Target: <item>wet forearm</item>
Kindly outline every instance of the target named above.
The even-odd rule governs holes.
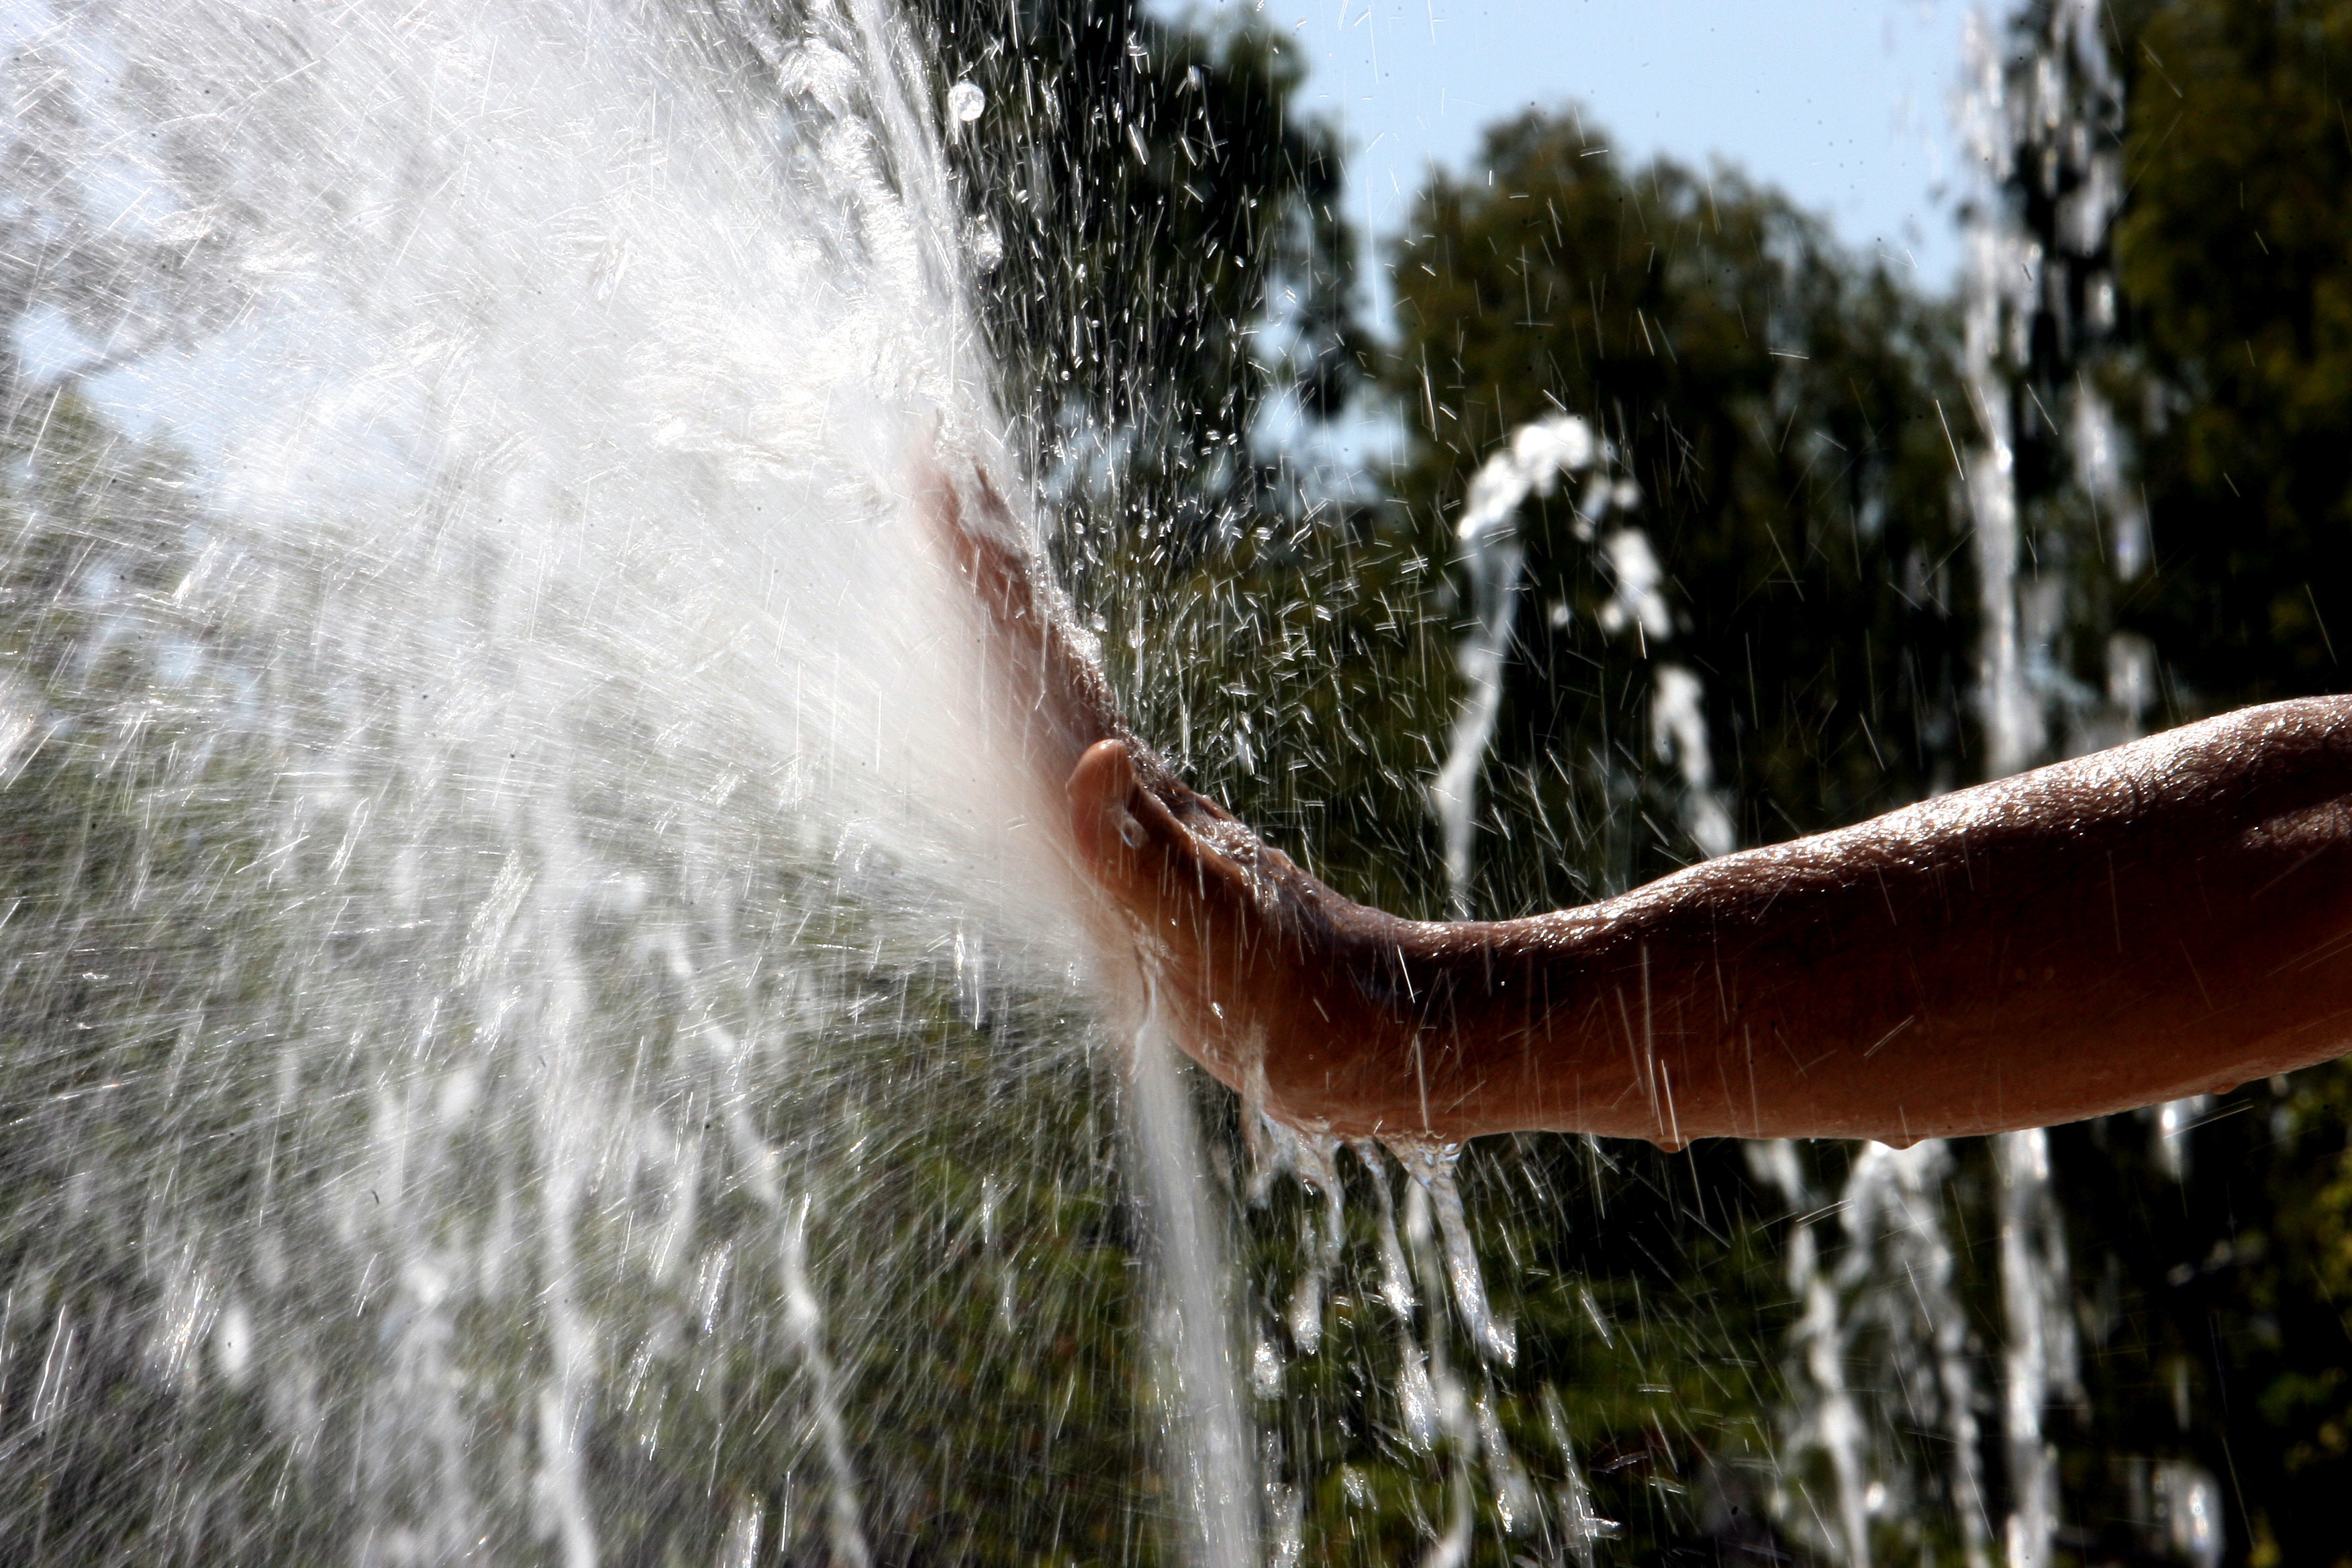
[[[1513,1128],[1558,1127],[1680,1142],[1700,1135],[1864,1135],[1894,1140],[2066,1121],[2326,1058],[2352,1043],[2352,708],[2332,699],[2260,709],[2000,784],[1960,793],[1842,832],[1710,862],[1603,904],[1501,926],[1423,926],[1361,916],[1336,945],[1374,1018],[1343,1034],[1360,1047],[1353,1061],[1324,1045],[1299,1100],[1322,1096],[1330,1121],[1450,1138]]]

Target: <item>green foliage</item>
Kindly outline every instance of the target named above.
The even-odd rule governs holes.
[[[1603,632],[1597,612],[1612,585],[1573,528],[1568,497],[1526,509],[1527,600],[1496,759],[1492,842],[1511,846],[1486,866],[1481,906],[1503,914],[1570,902],[1640,880],[1689,857],[1647,727],[1648,669],[1668,659],[1698,672],[1743,839],[1762,842],[1849,821],[1956,780],[1962,752],[1956,693],[1963,648],[1949,435],[1951,323],[1882,268],[1846,258],[1787,200],[1722,168],[1706,176],[1665,160],[1628,173],[1577,118],[1528,115],[1491,130],[1472,173],[1434,181],[1396,255],[1401,338],[1387,379],[1416,441],[1400,488],[1425,552],[1444,560],[1453,516],[1478,464],[1518,426],[1559,409],[1584,416],[1611,439],[1645,497],[1639,517],[1664,566],[1679,623],[1668,647]]]
[[[2345,121],[2352,78],[2352,7],[2335,0],[2180,0],[2126,8],[2125,63],[2132,77],[2126,157],[2128,201],[2116,245],[2144,368],[2138,405],[2140,460],[2151,508],[2157,570],[2124,606],[2127,620],[2151,634],[2204,711],[2270,698],[2341,689],[2352,636],[2352,216],[2342,195],[2352,184],[2352,141]]]
[[[1286,497],[1267,455],[1249,445],[1271,395],[1288,393],[1311,418],[1337,412],[1355,382],[1349,232],[1337,212],[1340,162],[1333,133],[1296,109],[1306,61],[1271,30],[1252,20],[1174,22],[1150,16],[1137,0],[929,0],[918,8],[937,29],[941,83],[968,79],[986,92],[989,110],[958,137],[954,153],[978,213],[1004,249],[980,289],[1013,411],[1068,521],[1088,519],[1149,538],[1154,554],[1189,559]],[[1084,571],[1088,552],[1070,550],[1066,564]]]
[[[1405,1330],[1384,1292],[1378,1217],[1384,1205],[1362,1165],[1344,1161],[1346,1236],[1330,1273],[1321,1348],[1291,1356],[1257,1415],[1278,1436],[1288,1476],[1306,1494],[1303,1562],[1368,1568],[1422,1552],[1468,1510],[1473,1563],[1565,1558],[1569,1489],[1589,1483],[1591,1511],[1619,1527],[1599,1548],[1603,1563],[1678,1562],[1681,1551],[1722,1552],[1725,1563],[1773,1561],[1739,1549],[1768,1544],[1757,1531],[1772,1476],[1780,1345],[1792,1316],[1776,1268],[1777,1237],[1748,1217],[1761,1208],[1737,1146],[1723,1143],[1687,1156],[1562,1137],[1528,1136],[1475,1145],[1457,1173],[1495,1309],[1515,1327],[1518,1353],[1510,1364],[1481,1361],[1449,1300],[1433,1239],[1409,1277],[1422,1312]],[[1289,1304],[1325,1220],[1320,1198],[1285,1184],[1250,1211],[1252,1316],[1259,1332],[1287,1351]],[[1402,1405],[1406,1364],[1433,1346],[1500,1436],[1523,1485],[1516,1496],[1479,1442],[1420,1447]],[[1414,1204],[1402,1194],[1393,1200],[1409,1241]]]

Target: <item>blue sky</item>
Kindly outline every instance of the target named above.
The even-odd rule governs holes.
[[[1554,109],[1574,101],[1628,163],[1661,152],[1700,164],[1718,156],[1780,187],[1828,218],[1849,246],[1878,247],[1929,288],[1950,284],[1961,262],[1950,204],[1958,179],[1949,101],[1958,81],[1968,0],[1213,0],[1208,12],[1256,11],[1309,60],[1306,104],[1339,121],[1349,144],[1349,215],[1367,234],[1386,237],[1402,226],[1411,196],[1432,162],[1466,170],[1483,126],[1530,105]],[[1385,289],[1375,280],[1373,305],[1385,320]]]

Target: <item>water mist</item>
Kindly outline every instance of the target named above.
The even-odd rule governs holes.
[[[0,1499],[0,1554],[32,1563],[126,1550],[149,1560],[603,1561],[815,1551],[855,1564],[967,1482],[949,1456],[867,1469],[936,1394],[876,1371],[923,1327],[941,1209],[983,1216],[969,1242],[1013,1288],[1019,1242],[994,1228],[1013,1203],[922,1193],[993,1158],[1100,1148],[1073,923],[1039,789],[988,699],[980,627],[927,536],[925,491],[1022,473],[1001,440],[925,71],[899,21],[874,0],[815,4],[791,26],[594,0],[346,6],[17,4],[0,15],[5,65],[8,632],[5,768],[19,831],[5,902],[11,1103],[0,1430],[82,1489],[12,1485]],[[1174,1268],[1181,1383],[1212,1456],[1193,1510],[1208,1561],[1248,1553],[1240,1418],[1211,1373],[1225,1360],[1215,1289]],[[1170,1257],[1214,1271],[1198,1159],[1154,1068],[1140,1096]],[[1043,1357],[1006,1317],[1007,1364]]]

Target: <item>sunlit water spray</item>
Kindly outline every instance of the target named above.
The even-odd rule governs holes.
[[[1441,767],[1429,788],[1430,807],[1439,822],[1454,914],[1471,917],[1474,850],[1479,822],[1479,784],[1502,713],[1509,658],[1517,634],[1525,559],[1518,512],[1531,500],[1549,498],[1563,480],[1583,480],[1572,502],[1571,536],[1601,563],[1612,591],[1597,616],[1602,632],[1633,641],[1646,658],[1674,637],[1677,624],[1664,590],[1665,577],[1645,531],[1630,519],[1642,501],[1639,487],[1615,470],[1614,453],[1583,418],[1562,414],[1522,426],[1483,463],[1473,479],[1455,532],[1471,594],[1472,625],[1457,653],[1457,671],[1464,691]],[[1654,658],[1650,732],[1656,755],[1677,768],[1685,827],[1704,855],[1721,855],[1736,847],[1736,830],[1715,785],[1700,678],[1663,656]]]
[[[919,57],[879,5],[818,5],[789,27],[551,2],[389,6],[5,5],[0,278],[6,310],[0,761],[13,812],[0,927],[9,1066],[0,1244],[0,1437],[89,1493],[0,1479],[0,1555],[36,1562],[266,1542],[279,1561],[879,1559],[967,1460],[888,1449],[947,1397],[920,1341],[963,1306],[921,1296],[947,1254],[987,1279],[985,1319],[1024,1377],[1046,1364],[1013,1221],[1030,1176],[1091,1150],[1071,918],[1036,785],[986,692],[980,632],[927,537],[923,492],[986,466],[1016,496],[965,283],[991,255],[944,173]],[[1177,1066],[1144,1019],[1120,1021],[1128,1158],[1160,1267],[1149,1300],[1176,1536],[1204,1562],[1296,1561],[1309,1500],[1246,1406],[1324,1349],[1346,1179],[1372,1195],[1384,1351],[1405,1445],[1444,1467],[1429,1563],[1461,1562],[1477,1513],[1589,1563],[1605,1537],[1554,1400],[1557,1495],[1539,1495],[1495,1414],[1517,1336],[1487,1298],[1449,1151],[1267,1138],[1265,1162],[1315,1188],[1305,1266],[1265,1323],[1237,1327],[1227,1222]],[[1970,1561],[1990,1551],[1937,1146],[1859,1156],[1839,1222],[1881,1258],[1830,1266],[1804,1224],[1790,1267],[1822,1393],[1798,1421],[1840,1464],[1829,1549],[1856,1563],[1903,1493],[1842,1377],[1858,1331],[1897,1342],[1905,1397],[1948,1434]],[[1514,509],[1580,475],[1579,529],[1613,585],[1601,626],[1652,656],[1652,745],[1679,773],[1692,842],[1728,849],[1696,677],[1658,653],[1675,628],[1656,560],[1589,429],[1556,420],[1497,455],[1462,528],[1478,605],[1454,748],[1433,794],[1465,907],[1479,771],[1496,726],[1519,584]],[[2064,1347],[2022,1332],[2053,1278],[2046,1163],[2004,1147],[2018,1252],[2008,1451],[2021,1476],[2045,1463],[2035,1422]],[[2038,742],[2012,517],[1987,541],[1989,730],[2019,754]],[[2210,1479],[2185,1467],[2157,1479],[2185,1540],[2218,1552]],[[2029,1496],[2008,1544],[2027,1561],[2055,1517]],[[961,85],[938,108],[950,135],[988,111]],[[1874,1267],[1912,1291],[1846,1310]],[[1807,1214],[1820,1205],[1793,1163],[1771,1174]]]
[[[916,51],[880,5],[820,3],[786,27],[617,4],[21,4],[0,9],[5,118],[7,763],[18,813],[6,918],[11,1106],[2,1428],[59,1463],[102,1453],[109,1495],[79,1511],[21,1488],[0,1503],[13,1561],[169,1539],[210,1560],[258,1539],[295,1560],[765,1560],[793,1543],[854,1564],[941,1482],[861,1470],[861,1456],[936,1394],[859,1373],[922,1323],[922,1302],[872,1299],[941,1235],[908,1171],[957,1106],[999,1106],[974,1124],[1021,1136],[1023,1078],[1070,1077],[1076,1028],[1018,1016],[1068,1006],[1080,954],[1020,738],[992,718],[979,630],[926,533],[924,491],[987,466],[1016,494],[965,289],[970,261]],[[1194,1514],[1208,1561],[1244,1561],[1255,1527],[1231,1509],[1249,1449],[1222,1366],[1214,1259],[1182,1106],[1145,1074],[1143,1163],[1161,1198],[1181,1374],[1202,1460]]]

